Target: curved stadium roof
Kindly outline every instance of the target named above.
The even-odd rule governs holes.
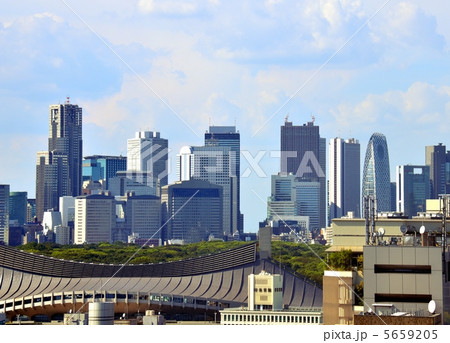
[[[44,312],[61,313],[75,305],[84,303],[93,298],[103,298],[115,302],[117,311],[122,311],[120,307],[121,303],[136,307],[139,312],[157,305],[160,310],[179,307],[197,309],[215,310],[227,307],[245,306],[247,302],[247,282],[249,274],[258,274],[263,270],[273,274],[282,274],[284,278],[283,303],[291,307],[322,307],[322,289],[306,278],[283,269],[278,265],[267,259],[257,259],[257,243],[252,243],[231,250],[197,258],[167,263],[123,266],[85,263],[55,259],[25,252],[6,246],[0,246],[0,310],[12,315],[21,314],[35,314]]]

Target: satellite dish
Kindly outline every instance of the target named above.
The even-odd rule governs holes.
[[[401,233],[404,234],[407,232],[407,227],[404,225],[403,224],[400,228]]]
[[[379,228],[378,231],[379,235],[382,236],[385,234],[385,229],[383,228]]]
[[[436,304],[434,300],[431,300],[428,304],[428,310],[431,314],[435,312],[436,308]]]
[[[421,233],[419,234],[423,234],[426,230],[425,226],[422,225],[420,228],[419,232]]]

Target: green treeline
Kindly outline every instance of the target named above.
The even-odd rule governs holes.
[[[326,268],[327,253],[325,251],[330,247],[317,244],[311,244],[284,242],[276,241],[272,243],[272,259],[282,263],[282,265],[286,266],[295,272],[306,277],[320,285],[322,285],[322,279],[324,271]]]
[[[210,254],[235,248],[246,243],[244,242],[229,242],[214,241],[210,242],[203,242],[185,245],[173,245],[157,247],[142,247],[138,245],[118,242],[112,244],[107,243],[76,245],[59,245],[52,243],[30,243],[17,248],[24,251],[57,258],[82,262],[112,264],[121,264],[125,263],[131,258],[128,263],[133,264],[166,262],[186,259]]]
[[[77,245],[59,245],[52,243],[30,243],[17,248],[25,251],[56,258],[84,262],[111,264],[122,264],[127,262],[131,264],[169,262],[202,256],[232,249],[247,243],[234,241],[230,242],[213,241],[196,243],[185,245],[174,245],[158,247],[141,247],[137,245],[118,242],[112,244],[108,243]],[[272,258],[275,263],[280,263],[296,273],[305,276],[318,284],[322,285],[323,270],[327,269],[327,246],[275,241],[272,245]],[[328,257],[328,263],[334,268],[345,268],[349,258],[347,251],[333,254]]]

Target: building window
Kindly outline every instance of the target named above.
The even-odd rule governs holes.
[[[433,297],[429,294],[385,294],[375,293],[375,302],[399,302],[422,303],[427,303],[431,301]]]
[[[374,272],[377,273],[392,273],[413,274],[431,274],[431,266],[429,265],[399,265],[379,264],[375,264],[374,267]]]

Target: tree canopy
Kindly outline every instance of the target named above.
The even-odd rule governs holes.
[[[112,264],[122,264],[127,262],[133,264],[166,262],[180,260],[202,256],[234,248],[247,243],[235,241],[230,242],[212,241],[181,245],[172,245],[157,247],[143,247],[133,244],[129,244],[121,242],[77,245],[59,245],[52,243],[31,243],[18,247],[22,250],[56,258],[84,262]],[[296,273],[305,276],[318,284],[322,286],[322,278],[326,265],[326,246],[316,244],[312,245],[301,243],[282,242],[274,241],[272,245],[272,258],[275,263],[279,263]]]

